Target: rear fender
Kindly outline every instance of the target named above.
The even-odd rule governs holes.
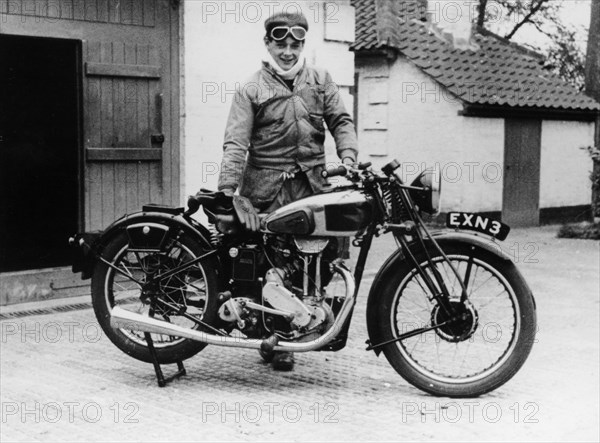
[[[369,338],[371,344],[376,344],[382,341],[379,335],[377,325],[379,320],[377,317],[377,307],[380,303],[381,299],[384,295],[384,285],[398,270],[404,260],[410,260],[410,257],[406,257],[403,250],[399,248],[386,260],[375,277],[368,297],[367,306],[367,326]],[[430,233],[443,250],[449,245],[458,244],[465,244],[488,251],[502,259],[510,261],[512,259],[497,242],[485,237],[474,234],[458,232],[437,231]],[[408,246],[413,254],[416,254],[421,248],[420,244],[416,241],[412,241]],[[434,251],[435,247],[431,240],[425,239],[424,241],[426,246],[429,251]],[[373,349],[378,356],[382,348]]]
[[[93,232],[76,235],[73,239],[72,244],[75,254],[72,267],[73,272],[82,272],[82,279],[91,278],[97,255],[101,254],[106,245],[120,233],[126,231],[133,249],[151,251],[160,251],[166,240],[174,230],[181,231],[197,239],[206,249],[215,249],[210,242],[211,235],[208,229],[189,217],[184,217],[183,215],[156,211],[144,211],[127,215],[111,224],[104,232]]]

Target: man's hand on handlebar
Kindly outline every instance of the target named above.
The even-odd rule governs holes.
[[[235,192],[236,191],[232,188],[226,187],[221,190],[221,192],[223,192],[226,196],[230,197],[233,197]]]
[[[350,157],[345,157],[342,161],[343,165],[350,167],[353,167],[355,164],[356,166],[356,161]]]

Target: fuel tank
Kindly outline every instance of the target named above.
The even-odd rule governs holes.
[[[368,225],[372,221],[374,210],[372,198],[361,190],[345,188],[307,197],[282,207],[268,215],[264,220],[264,224],[267,230],[272,233],[317,236],[352,236]]]

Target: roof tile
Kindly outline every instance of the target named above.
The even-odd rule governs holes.
[[[378,41],[377,28],[377,11],[376,0],[353,0],[356,18],[356,37],[351,49],[355,51],[365,51],[391,46],[404,54],[422,70],[433,77],[453,94],[461,97],[465,102],[492,105],[507,104],[511,106],[559,109],[600,110],[600,104],[581,93],[555,75],[542,68],[540,59],[530,51],[507,42],[488,32],[477,33],[474,37],[480,48],[478,51],[460,51],[429,32],[426,24],[420,21],[398,16],[396,31],[399,38],[384,42]]]

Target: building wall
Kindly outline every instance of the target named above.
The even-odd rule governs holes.
[[[292,2],[189,1],[183,2],[184,30],[183,34],[184,92],[184,156],[182,164],[185,178],[182,193],[183,198],[198,191],[202,187],[216,190],[222,153],[223,137],[227,118],[236,85],[243,81],[260,68],[260,63],[266,52],[263,41],[264,31],[264,20],[274,12],[285,11],[294,12],[300,5],[309,22],[309,31],[304,52],[308,62],[328,69],[334,80],[340,87],[348,112],[352,113],[353,105],[350,89],[354,83],[354,54],[347,49],[354,36],[354,10],[349,1],[327,2],[322,1]],[[328,133],[326,144],[329,162],[336,159],[332,138]]]
[[[386,59],[382,56],[358,58],[356,64],[359,75],[358,90],[358,132],[362,161],[371,161],[379,167],[395,158],[402,163],[402,172],[406,182],[410,182],[423,167],[438,166],[442,174],[442,211],[458,210],[483,212],[502,211],[504,152],[504,120],[500,118],[463,117],[458,114],[463,106],[442,87],[404,58]],[[591,204],[591,189],[589,175],[593,164],[586,151],[578,148],[593,145],[595,125],[591,122],[559,121],[544,120],[542,126],[540,189],[540,209]]]
[[[558,121],[544,121],[542,125],[540,193],[540,208],[547,208],[582,205],[588,205],[591,201],[591,186],[590,175],[593,165],[587,151],[579,148],[594,145],[594,122]]]
[[[458,100],[404,58],[387,61],[382,57],[356,60],[359,76],[358,95],[359,109],[358,128],[362,159],[373,162],[377,168],[395,158],[402,163],[402,173],[406,182],[412,181],[418,172],[426,167],[437,166],[442,174],[442,211],[456,210],[475,211],[497,211],[501,209],[502,193],[502,172],[504,141],[504,128],[502,119],[460,117],[458,113],[462,108]]]

